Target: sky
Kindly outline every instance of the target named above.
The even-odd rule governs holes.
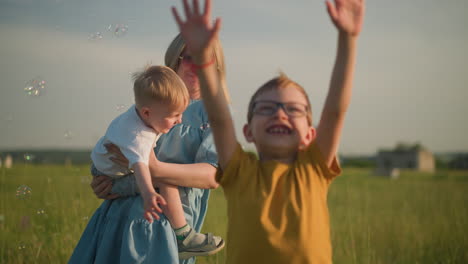
[[[0,0],[0,150],[52,148],[71,148],[90,149],[104,133],[109,122],[133,103],[131,73],[148,64],[163,64],[164,51],[178,31],[170,11],[172,4],[181,8],[181,1],[166,0]],[[382,148],[390,148],[399,142],[420,143],[433,152],[468,151],[468,53],[466,47],[468,40],[468,2],[464,0],[439,1],[435,0],[368,0],[364,27],[359,39],[358,55],[352,100],[347,116],[339,152],[343,154],[372,154]],[[277,0],[213,0],[213,16],[222,17],[222,26],[220,36],[224,48],[227,76],[238,139],[245,144],[241,130],[246,120],[247,103],[254,91],[265,82],[282,71],[305,88],[311,100],[314,118],[318,120],[327,91],[336,52],[337,33],[326,12],[324,1],[308,0],[281,1]],[[29,96],[24,89],[31,80],[46,81],[40,96]],[[125,34],[117,36],[108,30],[109,25],[125,25],[128,29]],[[102,39],[89,39],[96,32],[101,32]]]

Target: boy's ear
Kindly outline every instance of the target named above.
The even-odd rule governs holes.
[[[150,111],[149,107],[144,106],[140,108],[140,114],[141,114],[143,118],[149,118],[150,112]]]
[[[316,137],[316,130],[315,128],[311,126],[308,131],[301,143],[301,148],[305,148],[310,145],[310,144]]]
[[[255,141],[254,140],[249,124],[245,124],[243,128],[243,132],[245,137],[247,141],[247,142],[251,143]]]

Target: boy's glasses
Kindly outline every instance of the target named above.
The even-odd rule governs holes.
[[[283,103],[275,101],[260,100],[253,103],[252,112],[255,114],[269,116],[275,114],[281,107],[287,115],[293,117],[298,117],[305,116],[308,111],[308,106],[304,104],[300,103]]]

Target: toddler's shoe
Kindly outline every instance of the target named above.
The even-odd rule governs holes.
[[[211,233],[205,234],[197,233],[192,228],[189,233],[184,240],[178,241],[179,260],[187,259],[196,256],[206,256],[215,254],[221,250],[225,245],[224,241],[220,236],[215,236]]]

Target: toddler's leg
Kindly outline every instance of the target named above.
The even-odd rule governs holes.
[[[184,214],[179,194],[178,188],[177,186],[158,183],[159,190],[161,195],[166,199],[167,204],[161,206],[165,215],[168,219],[171,225],[174,230],[180,229],[186,226],[187,224]]]
[[[198,233],[187,224],[181,202],[177,186],[162,184],[158,184],[160,193],[166,200],[167,204],[161,206],[164,213],[168,219],[177,237],[179,256],[180,259],[187,259],[196,256],[205,256],[214,254],[221,250],[224,246],[224,240],[220,237],[211,235],[213,234],[204,234]]]

